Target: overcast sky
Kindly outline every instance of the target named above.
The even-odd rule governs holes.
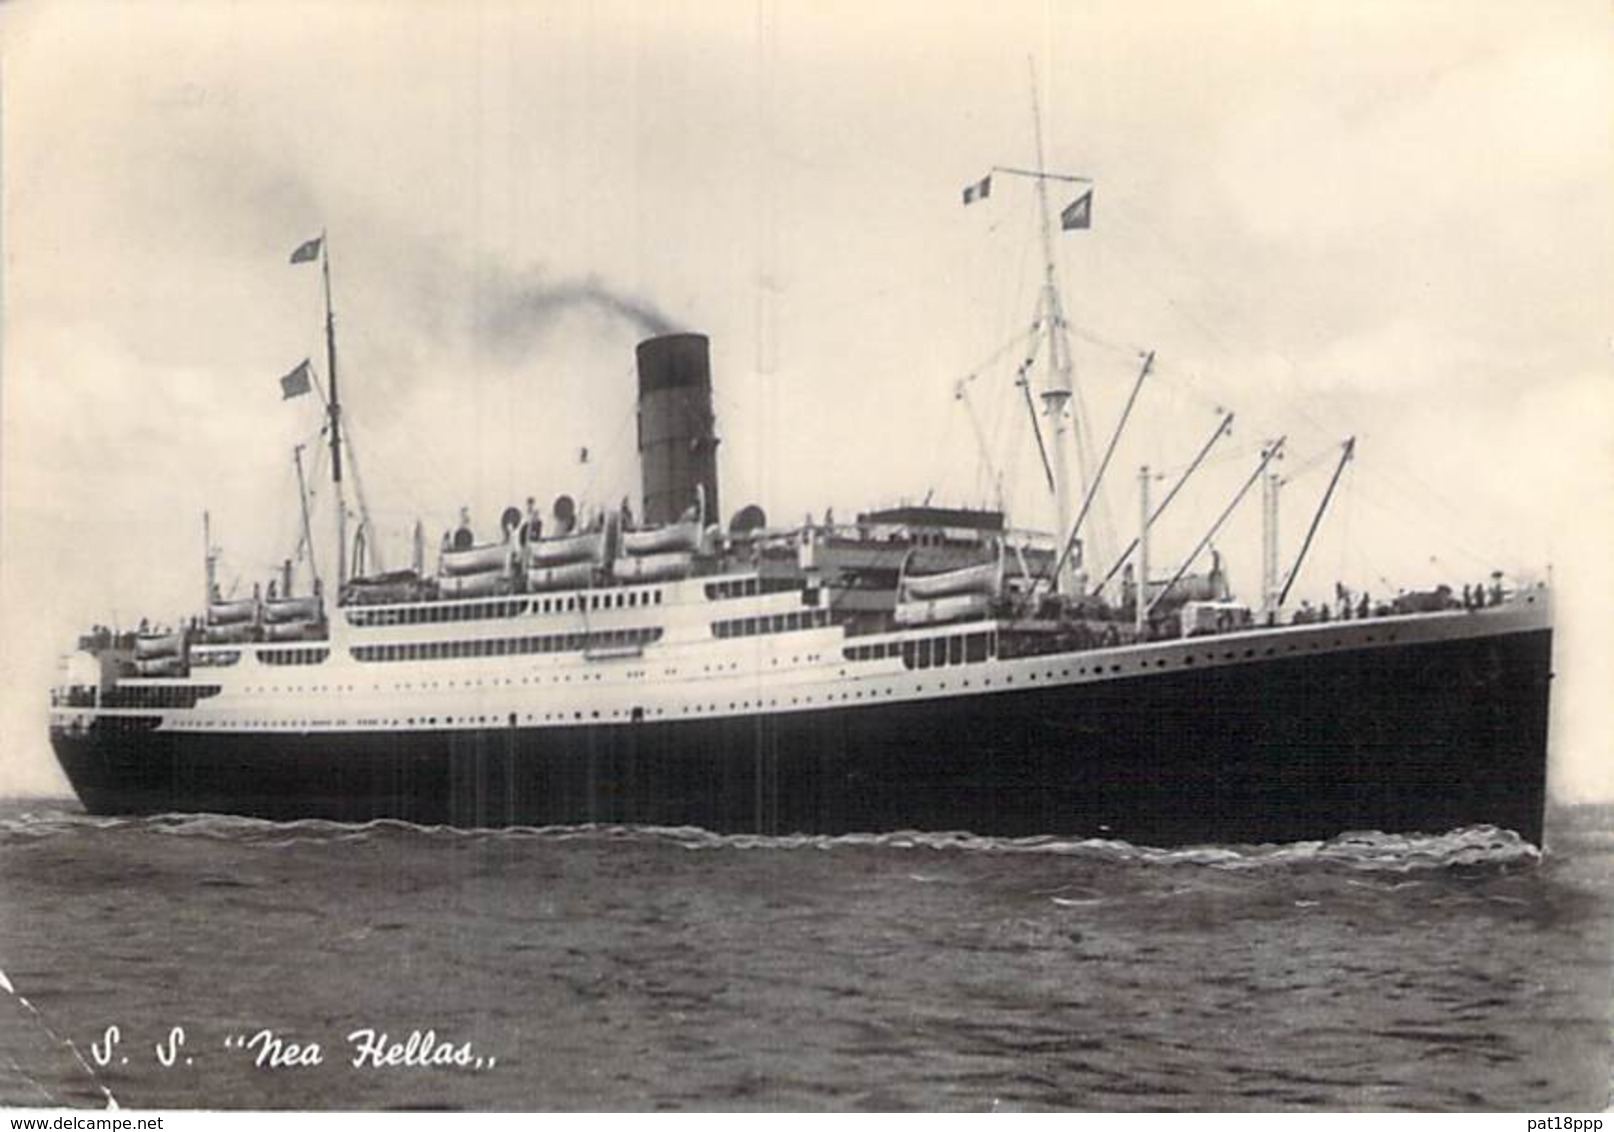
[[[1288,435],[1283,544],[1292,557],[1345,435],[1360,446],[1300,584],[1315,599],[1341,581],[1378,593],[1506,571],[1554,576],[1561,601],[1553,785],[1560,798],[1614,797],[1608,689],[1614,446],[1609,8],[1598,0],[928,3],[98,4],[85,1],[7,6],[3,30],[4,351],[0,551],[0,791],[62,789],[43,731],[55,660],[90,623],[177,619],[200,608],[203,509],[211,512],[227,585],[266,580],[298,534],[293,445],[319,446],[315,399],[281,402],[277,377],[310,355],[323,376],[318,270],[286,263],[293,246],[329,232],[345,405],[383,549],[397,565],[417,516],[433,541],[465,504],[487,528],[505,504],[566,492],[605,505],[637,491],[632,422],[633,344],[658,325],[711,334],[725,513],[755,500],[778,522],[908,500],[1006,504],[1022,526],[1051,522],[1014,373],[1034,308],[1040,258],[1031,185],[998,175],[989,200],[964,208],[959,191],[994,165],[1032,165],[1031,68],[1039,79],[1049,167],[1094,180],[1093,229],[1061,235],[1057,250],[1092,436],[1104,443],[1144,350],[1159,359],[1113,468],[1110,516],[1117,539],[1134,533],[1138,465],[1176,472],[1227,407],[1236,433],[1159,534],[1156,563],[1176,564],[1249,469],[1263,437]],[[1258,508],[1253,497],[1218,541],[1237,587],[1253,600],[1259,572]]]

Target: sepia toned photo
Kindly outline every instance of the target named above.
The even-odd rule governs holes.
[[[1614,753],[1610,749],[1614,246],[1607,5],[1516,0],[802,4],[798,2],[143,3],[40,1],[0,9],[0,179],[4,342],[0,416],[0,1104],[15,1109],[397,1111],[1588,1112],[1609,1104],[1614,893]]]

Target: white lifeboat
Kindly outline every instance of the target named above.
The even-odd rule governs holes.
[[[319,598],[312,596],[301,596],[266,600],[263,607],[264,620],[269,623],[305,622],[318,621],[321,615],[321,603]]]
[[[264,639],[271,641],[292,641],[310,639],[322,639],[323,635],[320,624],[316,621],[295,621],[293,622],[267,623],[263,627]]]
[[[448,575],[439,578],[437,584],[440,596],[461,598],[487,596],[508,592],[510,587],[510,581],[496,570],[488,572],[459,575]]]
[[[141,658],[136,660],[136,667],[139,675],[145,677],[169,677],[186,675],[185,661],[177,655],[151,658]]]
[[[623,531],[621,535],[621,548],[624,554],[632,557],[680,552],[692,553],[700,549],[703,527],[699,518],[692,518],[663,526],[639,530]]]
[[[1003,569],[1001,557],[998,561],[988,562],[937,573],[921,575],[906,575],[903,579],[904,594],[910,599],[927,600],[962,594],[978,594],[995,595],[1001,590]]]
[[[527,574],[527,589],[534,592],[570,588],[585,588],[591,584],[596,566],[592,560],[581,560],[551,566],[529,567]]]
[[[893,612],[894,621],[901,626],[909,627],[987,618],[991,608],[991,596],[984,593],[964,593],[931,599],[903,601],[897,603]]]
[[[453,576],[478,575],[506,570],[512,558],[512,548],[510,544],[500,542],[480,545],[461,550],[447,550],[442,553],[441,560],[442,573]]]
[[[644,582],[682,579],[689,576],[693,568],[694,555],[689,549],[658,553],[644,553],[628,557],[619,557],[613,562],[612,572],[615,578],[624,582]]]
[[[211,601],[208,607],[207,620],[210,625],[228,625],[249,622],[255,619],[257,612],[257,600],[252,598],[231,601]]]
[[[236,622],[227,624],[210,624],[205,627],[204,632],[206,642],[211,644],[238,643],[253,640],[255,626],[249,622]]]
[[[135,655],[138,660],[153,660],[163,658],[178,657],[183,650],[183,637],[181,633],[174,632],[162,634],[146,634],[138,636],[135,641]]]
[[[536,540],[527,545],[527,562],[529,570],[581,562],[597,563],[604,559],[605,531],[601,530],[558,536]]]

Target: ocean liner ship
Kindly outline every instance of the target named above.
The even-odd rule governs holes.
[[[585,513],[569,498],[505,511],[497,537],[478,541],[466,524],[428,561],[418,528],[414,568],[367,575],[361,525],[349,542],[346,507],[338,505],[334,585],[293,587],[291,571],[247,597],[219,593],[209,546],[206,610],[172,631],[98,629],[82,637],[51,697],[50,740],[79,797],[92,813],[219,812],[276,819],[399,820],[472,826],[632,823],[780,834],[908,830],[1123,838],[1141,844],[1287,842],[1362,830],[1434,832],[1488,823],[1542,842],[1552,626],[1548,589],[1504,582],[1376,600],[1343,591],[1316,608],[1287,602],[1300,562],[1281,577],[1269,529],[1258,603],[1235,602],[1218,561],[1193,574],[1211,535],[1172,573],[1150,569],[1149,528],[1177,490],[1151,510],[1145,488],[1137,538],[1102,580],[1087,574],[1079,549],[1102,467],[1078,500],[1062,456],[1070,396],[1068,350],[1051,266],[1038,312],[1053,361],[1039,438],[1060,521],[1054,535],[1013,529],[1001,510],[911,505],[780,528],[751,505],[722,522],[708,340],[696,333],[659,334],[637,346],[640,506]],[[341,499],[342,445],[327,245],[321,236],[292,255],[324,267],[328,356],[325,410],[337,499]],[[1259,479],[1267,493],[1279,441],[1268,444],[1234,503]],[[1090,195],[1062,214],[1066,226],[1086,225]],[[289,394],[307,391],[308,363],[283,379]]]

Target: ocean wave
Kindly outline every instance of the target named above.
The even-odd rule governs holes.
[[[275,846],[314,843],[352,843],[384,838],[491,841],[532,840],[666,844],[694,851],[845,851],[859,849],[1063,856],[1118,863],[1237,870],[1327,866],[1367,872],[1411,873],[1469,867],[1489,868],[1540,863],[1542,851],[1512,831],[1484,824],[1437,834],[1406,834],[1371,831],[1349,832],[1326,840],[1267,844],[1201,845],[1178,848],[1153,847],[1110,838],[1076,838],[1047,835],[1015,838],[987,837],[963,831],[901,831],[828,835],[720,834],[696,827],[589,824],[472,829],[380,819],[358,824],[316,819],[278,821],[233,815],[172,813],[135,817],[103,817],[57,809],[43,809],[0,818],[0,843],[110,832],[134,832]]]

